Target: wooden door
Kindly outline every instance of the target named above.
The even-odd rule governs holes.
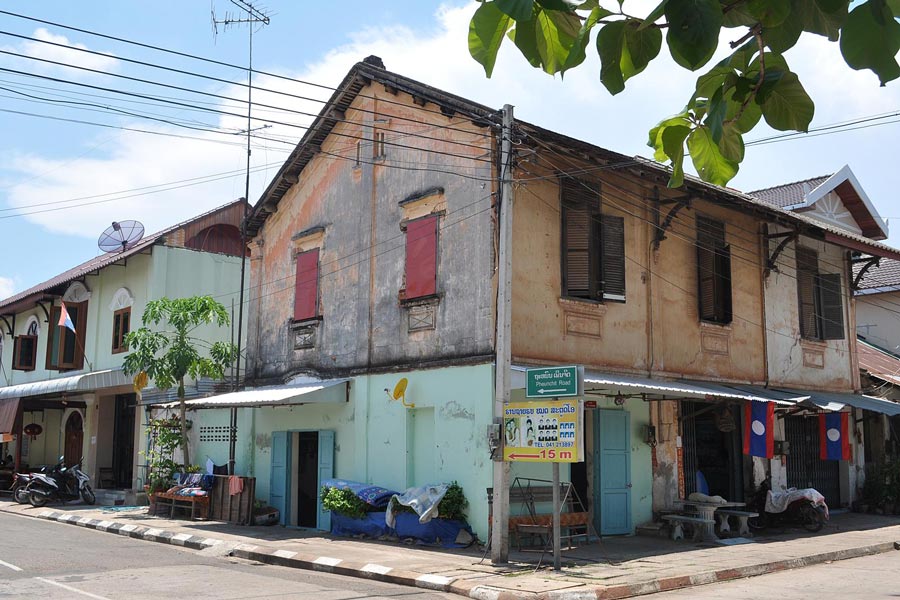
[[[67,466],[77,465],[82,460],[83,444],[83,421],[80,412],[72,412],[67,421],[65,427],[65,436],[64,459]]]
[[[595,524],[601,535],[628,534],[632,533],[631,504],[630,413],[620,410],[594,410]]]

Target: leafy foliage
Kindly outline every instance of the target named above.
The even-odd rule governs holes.
[[[438,511],[439,516],[443,518],[461,521],[466,521],[465,511],[468,506],[468,502],[464,494],[462,487],[455,481],[453,481],[439,504]]]
[[[322,498],[322,508],[351,518],[363,518],[370,511],[372,507],[359,498],[352,490],[323,486],[321,490]]]
[[[151,493],[166,489],[170,486],[174,474],[182,468],[174,459],[174,451],[181,447],[184,438],[181,434],[181,424],[178,418],[154,419],[147,424],[150,441],[150,446],[144,454],[148,467],[148,481]]]
[[[900,50],[900,0],[870,0],[852,3],[848,0],[662,0],[653,11],[642,17],[625,12],[626,0],[609,1],[610,8],[600,6],[600,0],[482,0],[471,20],[468,39],[470,53],[491,77],[503,39],[508,36],[530,64],[550,74],[563,73],[583,63],[592,31],[597,28],[596,47],[601,64],[600,80],[613,96],[624,90],[627,80],[641,73],[660,53],[663,36],[671,58],[682,67],[694,72],[708,64],[723,38],[732,29],[743,29],[730,44],[732,53],[698,78],[694,93],[678,116],[665,119],[651,130],[649,143],[658,160],[669,160],[673,169],[669,185],[677,188],[683,181],[683,164],[686,146],[702,180],[723,185],[735,176],[744,155],[743,135],[753,129],[762,117],[775,130],[807,131],[814,114],[814,103],[783,56],[805,34],[821,35],[838,44],[846,64],[854,70],[871,70],[883,85],[900,77],[897,55]]]
[[[123,361],[123,369],[126,374],[134,376],[135,387],[139,390],[148,384],[148,379],[152,379],[158,389],[165,390],[177,385],[178,397],[181,401],[181,432],[185,464],[190,464],[185,425],[185,378],[196,380],[201,377],[224,379],[225,369],[237,359],[237,350],[233,344],[222,342],[211,343],[191,336],[198,327],[211,324],[221,327],[229,325],[228,314],[224,306],[208,295],[176,299],[163,298],[148,302],[142,317],[142,327],[127,334],[125,341],[130,351]],[[208,355],[204,356],[200,350],[204,346]],[[158,329],[161,324],[169,329]]]

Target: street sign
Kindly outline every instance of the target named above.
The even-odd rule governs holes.
[[[557,367],[526,369],[526,398],[547,398],[572,397],[582,395],[583,385],[583,372],[578,366],[562,366]]]
[[[583,407],[580,399],[566,399],[525,402],[513,402],[505,405],[503,422],[504,426],[504,460],[517,462],[566,463],[583,462]]]

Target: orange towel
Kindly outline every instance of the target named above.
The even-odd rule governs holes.
[[[230,495],[235,495],[241,493],[243,489],[243,480],[239,477],[233,475],[229,477],[229,491]]]

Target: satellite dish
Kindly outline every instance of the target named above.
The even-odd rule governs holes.
[[[395,386],[392,395],[394,400],[398,400],[405,397],[405,392],[407,388],[408,384],[408,378],[401,378]]]
[[[144,226],[139,221],[131,220],[126,220],[119,222],[113,222],[101,235],[98,240],[98,245],[101,250],[108,253],[112,253],[124,251],[133,247],[142,239],[144,232]]]

